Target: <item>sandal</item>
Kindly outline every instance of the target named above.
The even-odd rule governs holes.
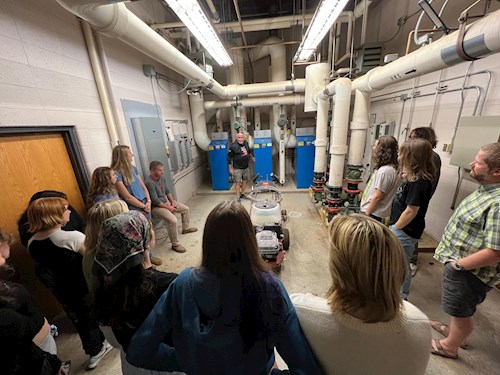
[[[445,350],[438,339],[433,339],[432,341],[436,347],[436,350],[432,345],[431,352],[431,353],[437,355],[447,358],[454,359],[458,359],[458,354],[456,355],[450,353]]]
[[[449,331],[449,326],[446,324],[442,322],[438,321],[432,321],[431,319],[430,323],[431,327],[438,332],[443,335],[443,336],[448,337]],[[464,349],[465,351],[468,347],[468,343],[464,343],[460,345],[460,348]]]

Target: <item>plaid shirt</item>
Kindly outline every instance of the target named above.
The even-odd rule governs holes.
[[[450,219],[435,253],[434,258],[442,263],[463,258],[485,248],[500,251],[500,184],[482,185],[474,192],[463,200]],[[493,287],[500,284],[500,263],[493,265],[471,270],[479,279],[488,285]]]

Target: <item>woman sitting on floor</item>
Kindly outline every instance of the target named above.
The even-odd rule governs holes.
[[[407,272],[405,255],[398,240],[386,226],[365,215],[354,214],[349,216],[339,215],[334,218],[329,226],[331,287],[328,292],[326,299],[310,294],[293,294],[291,298],[296,308],[300,323],[315,354],[327,374],[378,374],[382,375],[399,374],[411,375],[424,374],[429,360],[429,343],[432,338],[427,316],[411,303],[401,300],[400,288]]]

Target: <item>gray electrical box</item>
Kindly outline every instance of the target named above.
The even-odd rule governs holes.
[[[162,123],[160,119],[156,117],[133,117],[131,121],[135,137],[135,141],[141,161],[143,177],[150,175],[149,167],[149,163],[154,160],[160,161],[165,167],[165,177],[167,181],[167,185],[170,191],[174,192],[172,180],[170,175],[169,162],[166,150],[166,137]]]
[[[477,153],[481,147],[487,144],[500,141],[500,116],[471,116],[467,117],[463,116],[460,120],[453,146],[450,162],[450,164],[467,169],[470,169],[469,163],[473,161]]]
[[[173,141],[169,141],[167,142],[169,149],[169,155],[170,159],[171,167],[173,171],[178,171],[182,169],[183,169],[182,160],[178,142],[179,141],[175,140]]]

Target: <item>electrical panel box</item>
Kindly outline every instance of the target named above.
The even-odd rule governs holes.
[[[174,188],[169,167],[169,159],[166,150],[166,144],[171,143],[166,141],[166,135],[161,120],[158,118],[140,117],[133,117],[131,121],[134,132],[134,136],[140,159],[142,160],[142,174],[144,177],[150,175],[149,167],[149,163],[154,160],[159,161],[165,166],[165,176],[169,190],[174,193]],[[171,157],[170,162],[172,162]]]
[[[178,142],[174,140],[175,141],[168,141],[167,143],[169,150],[170,164],[171,162],[171,168],[174,172],[178,171],[182,169],[182,161],[179,147]]]
[[[211,173],[213,190],[229,190],[230,186],[229,177],[228,164],[227,160],[228,146],[229,142],[227,136],[228,132],[223,132],[219,133],[213,133],[211,142],[208,150],[211,169]]]
[[[467,169],[471,169],[469,165],[475,158],[477,153],[481,147],[487,144],[500,141],[500,116],[465,116],[460,119],[451,154],[450,164]]]
[[[271,130],[261,130],[259,131],[254,131],[254,146],[255,168],[255,175],[258,176],[257,181],[272,181],[272,139]]]
[[[188,159],[186,146],[186,142],[187,136],[179,135],[175,135],[175,141],[177,142],[181,159],[181,169],[183,169],[189,165]]]
[[[388,135],[394,135],[395,123],[394,121],[393,121],[389,123],[385,122],[377,124],[370,125],[370,131],[371,145],[373,145],[374,144],[376,139],[377,139],[381,136]]]
[[[314,128],[296,128],[296,136],[297,142],[295,150],[295,180],[297,188],[309,188],[313,181],[313,176],[315,152],[315,147],[314,143],[315,139],[314,132]]]

